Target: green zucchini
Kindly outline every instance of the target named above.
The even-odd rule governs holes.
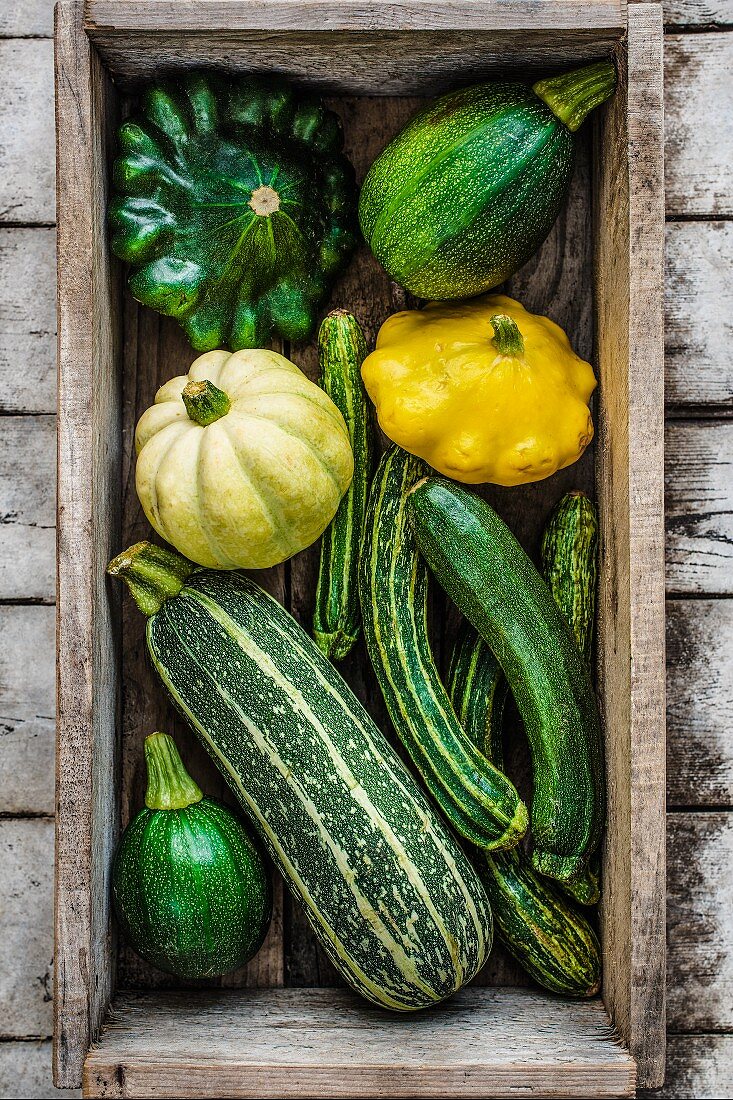
[[[519,82],[493,81],[451,92],[434,101],[412,119],[372,164],[361,189],[358,216],[365,241],[391,277],[418,297],[437,299],[471,298],[493,288],[515,273],[539,248],[559,214],[573,172],[575,132],[588,113],[613,94],[616,78],[613,64],[608,59],[531,85]]]
[[[413,486],[406,503],[417,544],[439,582],[490,647],[502,667],[523,719],[533,758],[534,795],[532,804],[533,864],[536,870],[563,882],[579,876],[599,843],[604,816],[604,784],[600,719],[589,672],[569,628],[544,581],[505,524],[484,501],[459,486],[431,476]]]
[[[295,897],[302,902],[318,940],[347,983],[371,1001],[393,1010],[412,1011],[444,999],[473,977],[490,953],[492,935],[491,909],[478,876],[457,843],[429,805],[410,774],[331,663],[295,621],[271,596],[243,574],[198,569],[172,550],[140,542],[114,560],[107,571],[124,579],[141,611],[148,616],[146,639],[152,663],[176,706],[204,744],[253,823]]]
[[[228,808],[202,796],[202,792],[186,772],[172,738],[156,732],[145,739],[145,754],[148,776],[146,807],[129,823],[120,840],[112,868],[113,900],[116,916],[126,938],[140,955],[162,970],[183,978],[203,978],[223,974],[244,964],[259,950],[269,926],[272,907],[270,880],[261,857],[240,821]]]
[[[570,996],[588,997],[596,993],[600,984],[601,964],[598,940],[590,924],[549,881],[533,871],[520,847],[507,852],[483,853],[485,862],[478,867],[492,907],[497,936],[532,978],[545,988]],[[506,680],[491,650],[469,624],[464,624],[453,651],[448,678],[449,695],[472,743],[498,767],[503,767],[501,715],[507,692]]]
[[[553,512],[544,531],[541,548],[542,573],[558,606],[572,629],[579,649],[590,668],[593,640],[597,580],[598,516],[595,504],[582,492],[574,491],[563,496]],[[600,861],[595,853],[586,869],[577,877],[563,884],[563,889],[584,906],[595,905],[600,899]]]
[[[361,629],[361,617],[358,589],[358,559],[363,536],[367,500],[374,464],[374,432],[372,408],[361,382],[361,365],[366,355],[366,346],[362,330],[353,315],[338,308],[327,315],[319,329],[320,385],[334,402],[345,419],[354,456],[354,473],[352,481],[332,521],[322,538],[313,627],[313,637],[321,650],[331,661],[339,661],[346,657],[357,640]]]
[[[590,666],[593,638],[597,574],[598,524],[597,510],[593,502],[582,492],[574,491],[563,496],[552,514],[544,531],[541,548],[542,573],[558,606],[571,626],[578,646],[586,661]]]
[[[524,834],[528,823],[527,811],[511,782],[478,752],[460,725],[434,663],[428,636],[427,619],[428,574],[406,519],[406,493],[428,469],[422,462],[394,445],[382,458],[371,489],[362,557],[360,590],[365,641],[388,710],[398,736],[439,807],[460,834],[481,848],[513,847]]]

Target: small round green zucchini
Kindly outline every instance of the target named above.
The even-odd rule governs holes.
[[[320,385],[336,404],[346,423],[354,455],[354,473],[352,482],[322,540],[312,635],[324,655],[335,662],[345,659],[357,640],[362,626],[358,590],[358,558],[363,537],[368,494],[374,465],[374,432],[372,406],[367,397],[361,379],[361,365],[366,355],[366,344],[361,328],[353,315],[342,309],[335,309],[324,319],[319,332]]]
[[[527,811],[511,782],[478,751],[463,730],[437,672],[428,638],[427,615],[428,573],[407,520],[406,508],[407,492],[428,468],[420,461],[394,445],[383,457],[372,484],[361,564],[360,590],[365,642],[396,733],[409,754],[434,799],[457,832],[484,850],[511,847],[523,837],[528,823]]]

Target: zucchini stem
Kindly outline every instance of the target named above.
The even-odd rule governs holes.
[[[603,61],[554,77],[539,81],[533,85],[533,90],[559,119],[564,123],[571,132],[575,132],[582,124],[589,113],[613,95],[616,87],[616,74],[613,62]]]
[[[158,546],[142,540],[114,558],[107,567],[107,574],[124,579],[140,611],[148,617],[157,613],[165,601],[177,595],[183,587],[187,579],[198,567],[173,549]]]
[[[162,732],[157,732],[146,737],[144,748],[148,779],[145,801],[147,808],[154,810],[168,810],[183,809],[202,800],[203,793],[187,772],[172,737]]]

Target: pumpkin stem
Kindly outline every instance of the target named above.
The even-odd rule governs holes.
[[[189,418],[203,427],[215,422],[229,412],[231,404],[227,395],[209,380],[189,381],[183,390],[182,396]]]
[[[524,342],[520,331],[515,321],[507,315],[498,314],[489,318],[494,332],[492,342],[501,355],[514,358],[524,355]]]
[[[589,113],[612,95],[616,86],[616,74],[613,62],[603,61],[554,77],[537,82],[533,86],[533,90],[568,128],[572,133],[579,128]]]
[[[174,741],[169,735],[161,732],[156,732],[145,738],[144,749],[148,780],[145,801],[147,807],[154,810],[169,810],[182,809],[201,800],[203,796],[202,792],[186,771]]]
[[[126,583],[140,611],[149,617],[157,613],[164,602],[178,594],[188,578],[198,567],[173,549],[160,547],[144,541],[134,545],[113,559],[107,567],[107,574],[123,578]]]

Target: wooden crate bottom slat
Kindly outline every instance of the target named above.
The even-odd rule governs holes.
[[[468,988],[444,1006],[416,1015],[396,1016],[371,1007],[345,990],[314,988],[203,993],[194,1000],[186,993],[120,993],[115,999],[100,1039],[87,1056],[84,1069],[84,1095],[91,1097],[416,1097],[510,1097],[525,1093],[547,1097],[632,1097],[636,1089],[635,1061],[617,1040],[601,1000],[574,1003],[529,989]]]

